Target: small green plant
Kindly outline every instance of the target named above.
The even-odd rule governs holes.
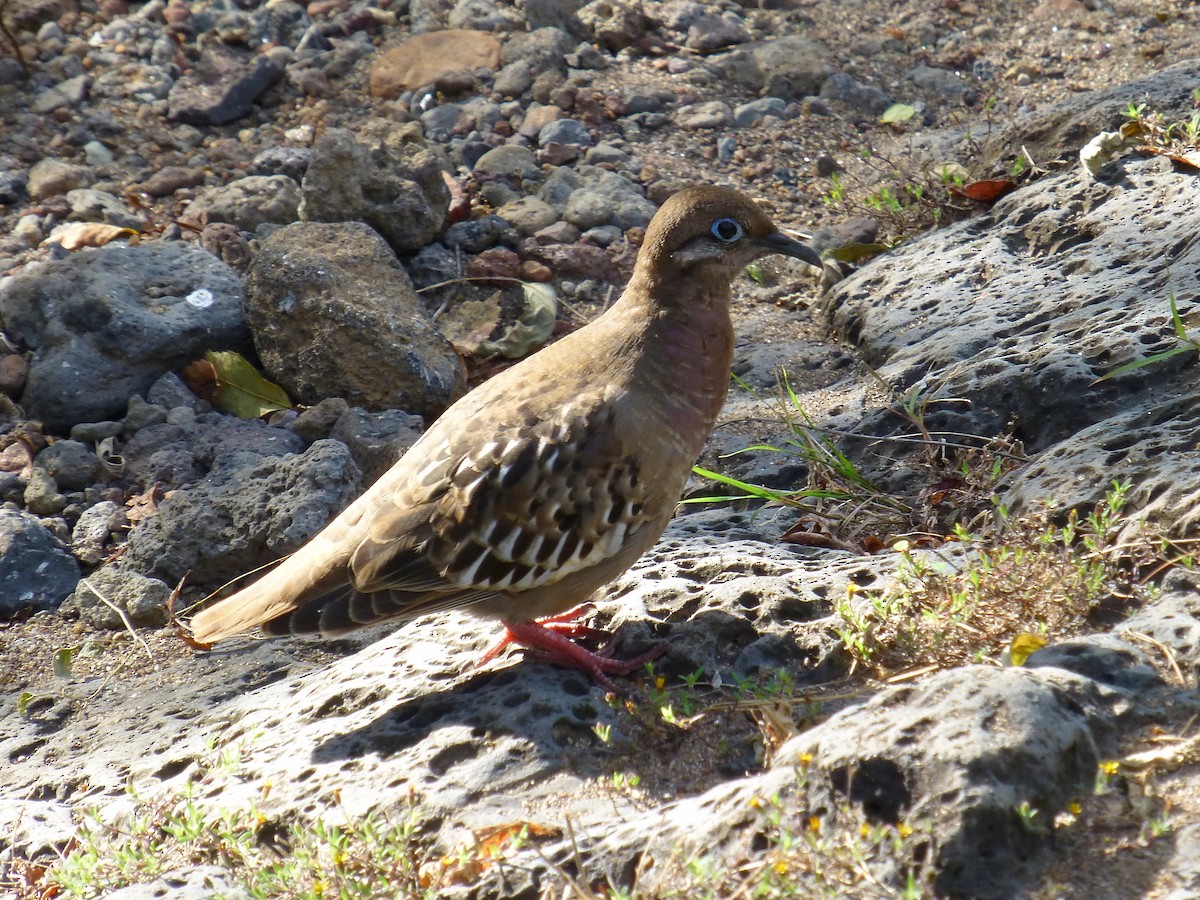
[[[1002,651],[1023,634],[1059,639],[1089,630],[1089,619],[1102,601],[1133,607],[1148,595],[1134,577],[1136,572],[1161,564],[1160,540],[1151,534],[1118,543],[1116,536],[1130,526],[1125,514],[1130,484],[1114,482],[1103,501],[1082,517],[1072,509],[1055,525],[1047,513],[1015,520],[999,507],[981,535],[957,527],[958,554],[915,549],[902,541],[895,546],[901,557],[894,584],[880,591],[853,591],[836,607],[842,622],[837,632],[853,659],[888,669],[933,663],[946,667],[979,661]]]
[[[1164,351],[1124,364],[1096,379],[1093,384],[1103,382],[1165,361],[1180,354],[1195,352],[1200,353],[1200,338],[1194,338],[1188,335],[1179,311],[1175,294],[1171,290],[1169,298],[1172,326],[1176,344]]]

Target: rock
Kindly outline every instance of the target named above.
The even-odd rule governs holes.
[[[518,132],[521,136],[531,140],[536,140],[541,130],[550,123],[562,118],[566,114],[557,106],[547,104],[533,106],[526,111]]]
[[[729,16],[702,15],[689,26],[685,46],[689,49],[705,54],[712,53],[730,46],[750,41],[751,37],[740,20]]]
[[[565,56],[573,48],[575,41],[568,33],[554,27],[544,27],[524,33],[513,34],[502,46],[500,60],[502,65],[507,66],[519,61],[526,63],[532,76],[536,78],[546,72],[561,72],[565,70]]]
[[[141,231],[145,224],[142,218],[130,212],[118,198],[107,192],[89,189],[75,189],[67,192],[66,197],[72,208],[67,218],[73,221],[102,222],[122,228],[127,228]]]
[[[382,54],[372,65],[370,76],[370,91],[372,96],[382,99],[394,99],[404,92],[431,85],[446,77],[448,73],[469,72],[479,68],[495,69],[499,67],[500,43],[496,37],[483,31],[460,29],[449,29],[418,34]]]
[[[734,123],[732,110],[724,101],[716,100],[681,107],[678,112],[680,124],[685,128],[691,130],[726,128],[731,127]]]
[[[466,269],[466,275],[471,278],[497,280],[502,283],[506,280],[510,281],[517,278],[519,274],[520,259],[515,252],[506,248],[494,247],[484,251],[471,260]]]
[[[724,80],[729,80],[749,90],[788,100],[795,99],[817,93],[827,76],[826,69],[830,62],[830,54],[824,46],[804,35],[794,34],[743,46],[707,60]]]
[[[657,208],[655,204],[642,195],[641,190],[635,183],[615,173],[597,169],[594,176],[587,185],[571,193],[562,214],[565,221],[583,230],[606,224],[614,225],[621,229],[646,226]]]
[[[502,68],[497,74],[493,83],[493,90],[502,97],[509,98],[515,98],[521,96],[532,87],[534,80],[530,62],[524,59],[518,59]]]
[[[758,124],[768,116],[784,118],[788,104],[780,97],[765,97],[738,105],[733,112],[733,121],[740,128],[751,127]]]
[[[95,566],[104,561],[112,551],[109,544],[111,535],[128,524],[124,508],[113,501],[103,501],[84,510],[72,529],[71,540],[71,554],[85,566]]]
[[[507,220],[497,215],[487,215],[450,226],[446,231],[444,238],[445,245],[452,249],[458,248],[468,253],[479,253],[501,243],[515,245],[518,240],[518,235]]]
[[[879,88],[861,83],[848,74],[836,73],[827,78],[819,91],[822,99],[838,101],[845,104],[849,108],[870,118],[875,118],[882,114],[891,104],[891,98]]]
[[[150,242],[130,247],[107,247],[53,261],[14,277],[0,287],[0,320],[11,337],[33,351],[29,376],[21,401],[28,413],[63,433],[76,423],[113,418],[123,412],[132,394],[145,391],[158,376],[195,359],[211,348],[244,349],[249,343],[242,316],[241,286],[235,272],[207,252],[183,243]]]
[[[80,575],[78,564],[51,534],[34,516],[0,506],[0,614],[9,617],[31,608],[35,611],[54,610],[73,591]]]
[[[83,443],[72,440],[59,440],[42,450],[35,458],[35,465],[43,469],[52,477],[59,488],[68,491],[78,491],[92,485],[99,472],[100,464],[99,458]]]
[[[23,860],[33,860],[65,853],[68,845],[76,838],[77,830],[69,804],[56,801],[15,798],[0,798],[0,829],[6,834],[11,853]]]
[[[342,397],[331,397],[323,400],[303,410],[291,426],[292,430],[309,444],[329,436],[338,421],[351,407]]]
[[[942,99],[959,99],[967,92],[968,86],[956,73],[944,69],[934,68],[927,66],[917,66],[908,72],[908,78],[920,89]]]
[[[40,161],[30,169],[26,190],[31,199],[40,200],[64,194],[72,190],[86,186],[92,179],[91,169],[52,158],[48,158]]]
[[[46,517],[54,516],[63,511],[67,504],[65,496],[60,493],[53,477],[42,468],[33,467],[24,491],[24,504],[26,509],[36,515]]]
[[[464,377],[457,355],[434,329],[402,267],[376,233],[362,224],[321,225],[301,223],[281,229],[266,240],[252,263],[246,283],[246,313],[258,352],[269,375],[302,403],[311,404],[327,397],[342,397],[352,404],[372,410],[399,409],[435,416],[464,390]]]
[[[210,900],[215,897],[227,898],[227,900],[249,900],[250,895],[234,883],[229,870],[217,865],[198,865],[166,871],[145,883],[132,885],[106,892],[106,900],[153,900],[164,897],[170,897],[174,900]]]
[[[640,0],[593,0],[580,9],[578,15],[579,21],[595,41],[606,49],[616,52],[637,42],[645,32],[647,23]]]
[[[174,584],[189,571],[189,585],[208,591],[297,549],[320,530],[359,492],[361,476],[344,444],[323,439],[300,454],[267,457],[249,450],[223,450],[216,455],[211,470],[202,480],[177,491],[160,502],[156,514],[138,523],[129,536],[128,549],[116,565],[122,570],[138,572]]]
[[[48,114],[60,109],[78,106],[87,98],[92,81],[91,77],[87,75],[78,75],[67,79],[39,93],[30,106],[31,111],[41,115]]]
[[[183,188],[194,187],[204,184],[206,176],[202,169],[173,166],[166,166],[156,172],[140,185],[139,189],[153,197],[168,196]]]
[[[207,44],[194,68],[185,72],[169,91],[170,118],[193,125],[219,125],[234,121],[248,114],[257,99],[283,77],[284,68],[269,55],[241,53],[225,43]]]
[[[428,243],[443,229],[450,205],[450,194],[442,176],[442,163],[411,128],[377,119],[372,127],[361,128],[357,136],[343,129],[330,128],[314,146],[314,157],[304,176],[299,219],[310,222],[366,222],[398,253],[413,254]]]
[[[510,176],[524,180],[540,178],[541,170],[532,151],[525,147],[507,144],[489,151],[479,158],[474,167],[475,171],[481,174],[496,176]]]
[[[535,197],[527,196],[503,206],[497,210],[497,215],[514,226],[522,236],[528,236],[549,225],[557,220],[558,215],[552,206]]]
[[[395,409],[374,413],[352,406],[340,415],[330,433],[330,437],[345,444],[362,473],[362,485],[364,489],[374,482],[396,462],[420,436],[424,429],[421,418]]]
[[[538,133],[538,144],[543,147],[552,142],[587,147],[594,143],[590,131],[585,124],[575,119],[558,118],[543,126]]]
[[[210,223],[229,223],[244,231],[253,232],[264,223],[283,225],[296,222],[301,199],[300,188],[296,181],[285,175],[249,176],[237,179],[225,185],[209,188],[201,192],[185,211],[182,220],[202,227]]]
[[[161,581],[108,565],[80,581],[74,592],[64,605],[86,623],[96,628],[119,629],[127,627],[126,620],[134,626],[160,626],[167,623],[169,616],[167,608],[171,587]]]
[[[310,148],[304,147],[279,146],[266,148],[255,157],[251,166],[250,175],[285,175],[300,184],[313,156],[313,152]]]

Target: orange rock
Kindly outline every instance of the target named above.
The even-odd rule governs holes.
[[[433,84],[450,73],[469,72],[481,67],[496,69],[499,64],[500,41],[493,35],[486,32],[462,29],[453,29],[420,34],[383,53],[373,64],[370,77],[370,91],[372,96],[383,99],[395,99],[405,91]]]

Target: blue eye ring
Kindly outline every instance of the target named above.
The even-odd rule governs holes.
[[[722,217],[713,222],[710,229],[710,233],[719,240],[725,243],[732,243],[744,236],[744,228],[736,219],[729,217]]]

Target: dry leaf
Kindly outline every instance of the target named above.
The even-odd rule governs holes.
[[[268,413],[292,408],[292,403],[283,388],[267,380],[241,355],[232,351],[209,351],[204,358],[211,364],[215,381],[215,389],[212,401],[219,410],[244,419],[253,419]]]
[[[501,293],[497,292],[485,300],[479,301],[472,300],[459,303],[450,308],[439,321],[438,325],[444,336],[459,352],[465,355],[476,355],[480,353],[481,345],[485,342],[500,323],[502,312],[500,301]]]
[[[1145,156],[1165,156],[1173,162],[1182,167],[1200,171],[1200,152],[1183,152],[1146,145],[1137,147],[1136,151]]]
[[[1017,187],[1016,182],[1010,179],[1003,178],[976,181],[959,187],[952,188],[952,192],[956,194],[978,202],[987,203],[992,203],[1009,193]]]
[[[100,247],[118,239],[137,236],[138,232],[134,230],[103,223],[85,222],[67,223],[54,229],[49,237],[42,242],[43,246],[56,243],[62,246],[65,250],[72,251],[87,247]]]
[[[154,484],[143,493],[129,498],[126,502],[126,516],[131,526],[156,514],[159,502],[166,497],[161,485]]]
[[[520,318],[497,339],[484,341],[480,345],[480,350],[489,355],[499,355],[508,358],[522,358],[544,345],[552,334],[557,317],[557,299],[554,289],[548,285],[539,283],[527,283],[522,285],[524,305]]]

